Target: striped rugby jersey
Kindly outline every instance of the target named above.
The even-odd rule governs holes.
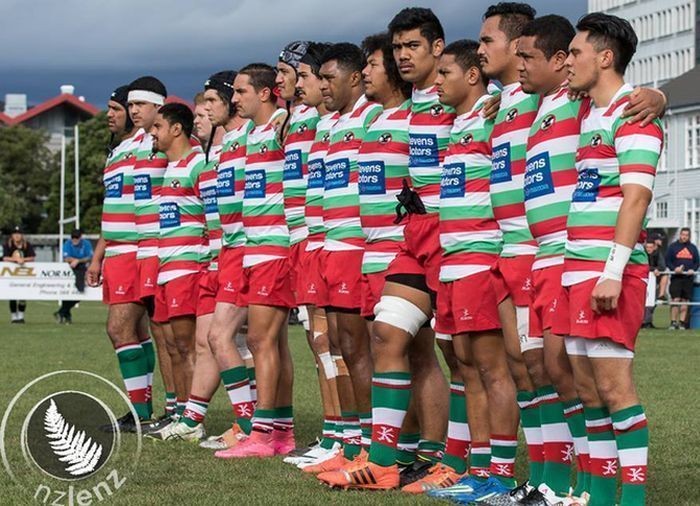
[[[413,188],[419,195],[428,213],[439,213],[441,167],[450,136],[450,132],[456,114],[453,108],[441,104],[437,92],[437,87],[433,86],[423,90],[413,89],[412,96],[412,111],[409,126],[409,141],[410,147],[409,170]]]
[[[202,194],[202,177],[206,164],[204,155],[200,152],[192,150],[183,159],[169,163],[164,174],[159,203],[159,211],[160,239],[158,249],[160,264],[158,276],[158,284],[163,284],[189,274],[200,272],[208,258],[208,247],[205,235],[205,212]]]
[[[217,169],[222,147],[223,146],[220,145],[211,147],[208,161],[200,177],[200,182],[199,186],[201,195],[204,205],[206,229],[206,238],[208,249],[208,269],[215,272],[218,268],[217,260],[221,248],[222,236],[222,232],[218,208],[217,197]]]
[[[141,259],[154,257],[158,256],[159,222],[159,212],[160,196],[164,174],[169,162],[162,152],[153,153],[153,137],[141,130],[141,139],[134,168],[134,186],[135,218],[138,237],[138,247],[137,258]]]
[[[323,204],[325,173],[324,159],[327,153],[330,137],[330,130],[340,116],[336,111],[322,116],[317,124],[314,141],[309,150],[308,165],[308,181],[305,200],[305,223],[308,229],[307,252],[323,247],[325,238],[325,227],[323,221]]]
[[[622,187],[626,184],[634,184],[646,187],[652,192],[658,162],[663,144],[663,134],[661,123],[657,120],[641,129],[639,123],[629,124],[620,117],[634,88],[626,83],[616,93],[608,106],[596,107],[591,103],[590,108],[584,112],[576,159],[578,178],[573,195],[567,224],[568,234],[562,283],[567,286],[599,277],[603,270],[613,242],[619,210],[623,201]],[[642,225],[642,230],[624,272],[645,279],[648,274],[648,259],[643,245],[646,238],[645,230],[651,205]]]
[[[529,130],[524,183],[524,192],[526,215],[531,234],[538,243],[538,249],[533,266],[533,270],[563,263],[567,233],[566,224],[571,198],[577,179],[575,164],[575,157],[580,132],[581,112],[587,107],[581,102],[568,100],[568,87],[562,86],[552,94],[542,97],[537,114]]]
[[[246,239],[243,262],[244,269],[264,262],[288,257],[289,243],[289,234],[284,213],[284,204],[282,183],[285,157],[283,148],[279,141],[277,132],[286,111],[282,109],[277,109],[266,124],[256,126],[248,133],[246,148],[245,179],[242,217]]]
[[[492,147],[492,167],[490,181],[490,192],[494,215],[503,233],[504,244],[501,256],[508,257],[523,255],[534,255],[537,251],[537,244],[530,232],[527,222],[524,201],[524,184],[526,149],[529,130],[536,115],[539,103],[539,96],[525,93],[519,83],[513,83],[503,87],[499,111],[494,124],[491,143]]]
[[[490,138],[494,124],[493,120],[486,120],[481,113],[485,103],[491,96],[487,94],[479,98],[470,111],[455,118],[442,170],[439,217],[440,241],[443,250],[440,272],[440,281],[449,282],[488,270],[496,263],[502,246],[502,234],[494,217],[489,194],[491,163],[491,151]]]
[[[371,125],[365,135],[358,152],[360,219],[366,242],[361,271],[365,274],[385,271],[396,256],[404,239],[403,233],[404,225],[394,223],[396,216],[397,195],[401,192],[404,179],[409,177],[408,168],[409,147],[408,126],[411,104],[409,99],[399,106],[384,110]]]
[[[323,219],[326,232],[324,249],[332,251],[364,249],[365,240],[360,221],[358,177],[358,149],[370,125],[383,110],[381,105],[368,101],[363,94],[357,101],[350,112],[341,115],[330,131],[330,141],[327,154],[324,160],[325,171],[323,207]]]
[[[244,173],[245,165],[247,136],[254,126],[252,121],[247,120],[241,126],[226,133],[223,138],[217,171],[217,202],[221,226],[223,234],[222,239],[222,247],[226,248],[242,246],[245,242],[245,236],[242,220],[242,208],[245,179]]]
[[[103,173],[104,196],[101,226],[101,234],[106,243],[105,256],[110,257],[122,254],[136,252],[138,239],[135,220],[133,171],[139,140],[138,132],[124,140],[109,153]]]
[[[289,129],[285,142],[285,160],[283,180],[285,214],[290,235],[290,246],[308,238],[308,229],[305,222],[304,210],[308,177],[308,161],[309,151],[315,139],[316,129],[319,118],[316,108],[303,105],[298,105],[292,110]]]

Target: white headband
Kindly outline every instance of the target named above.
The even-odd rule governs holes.
[[[128,92],[128,102],[147,102],[155,104],[160,106],[164,104],[165,97],[164,96],[154,92],[145,90],[133,90]]]

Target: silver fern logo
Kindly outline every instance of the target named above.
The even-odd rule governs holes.
[[[103,446],[87,437],[85,431],[77,430],[74,425],[68,424],[58,409],[52,398],[44,416],[44,427],[46,431],[46,435],[50,440],[50,445],[54,453],[60,461],[66,464],[65,471],[76,477],[82,476],[95,471],[103,451]]]

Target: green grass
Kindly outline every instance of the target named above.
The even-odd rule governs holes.
[[[137,473],[114,498],[114,504],[237,504],[252,505],[291,504],[435,504],[432,499],[407,497],[397,492],[387,493],[335,492],[321,486],[312,478],[276,459],[261,461],[218,461],[207,451],[186,443],[160,443],[145,441]],[[677,332],[656,330],[642,332],[636,362],[637,383],[649,418],[652,437],[649,492],[649,505],[690,505],[699,503],[692,484],[697,482],[700,457],[697,415],[700,410],[700,402],[697,392],[700,333],[696,331]],[[11,398],[28,382],[44,373],[60,369],[84,369],[101,375],[122,386],[114,353],[104,332],[105,308],[97,303],[84,303],[74,311],[74,326],[58,326],[51,317],[54,303],[30,303],[26,326],[10,325],[4,314],[0,323],[0,355],[2,359],[2,381],[0,385],[0,404],[4,412]],[[289,331],[296,368],[295,389],[295,413],[298,441],[309,442],[320,430],[321,422],[315,373],[301,328],[296,326]],[[230,409],[224,394],[217,392],[207,418],[208,433],[222,432],[229,425]],[[0,477],[1,504],[27,504],[27,496],[2,473]],[[668,324],[667,312],[660,310],[656,316],[657,325]],[[162,390],[158,382],[155,391],[158,412],[162,405]],[[518,473],[522,477],[525,470],[524,458],[519,458]]]

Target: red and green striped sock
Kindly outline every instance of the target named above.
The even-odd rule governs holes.
[[[325,416],[324,419],[322,431],[322,438],[320,444],[321,447],[325,449],[331,449],[335,443],[335,423],[336,417],[332,416]]]
[[[187,403],[187,399],[177,399],[176,402],[176,414],[179,420],[181,418],[184,413],[186,406]]]
[[[528,451],[529,469],[529,484],[536,487],[542,482],[542,476],[544,465],[544,452],[538,400],[536,392],[517,391],[517,399],[521,416],[521,424],[525,439]]]
[[[219,372],[221,379],[225,387],[233,410],[235,421],[238,425],[246,434],[250,434],[251,428],[251,420],[255,408],[251,396],[251,392],[248,373],[245,366],[239,366]]]
[[[472,441],[471,444],[469,462],[469,475],[480,481],[486,481],[490,475],[491,457],[491,446],[489,441],[483,442],[478,442]]]
[[[422,439],[418,442],[417,453],[417,459],[429,460],[433,463],[441,462],[444,455],[445,443],[441,441],[437,441]]]
[[[134,407],[139,417],[143,419],[150,419],[153,411],[149,409],[148,398],[148,368],[146,355],[142,347],[139,343],[135,342],[116,347],[116,352],[120,369],[130,401]]]
[[[175,392],[165,392],[165,411],[167,415],[174,415],[176,408],[176,396]]]
[[[549,488],[559,495],[563,496],[569,493],[571,469],[575,455],[573,439],[565,419],[563,405],[553,385],[538,387],[537,394],[539,401],[539,407],[544,453],[544,464],[542,480]]]
[[[254,367],[250,367],[246,369],[246,372],[249,380],[250,390],[251,399],[253,403],[257,403],[257,392],[255,368]]]
[[[252,420],[252,431],[267,434],[272,434],[274,427],[274,421],[276,414],[276,410],[272,409],[268,410],[256,408]]]
[[[148,398],[147,396],[150,411],[152,414],[152,397],[153,377],[156,361],[155,351],[152,339],[148,339],[140,342],[141,345],[146,357],[147,364]]]
[[[361,446],[365,451],[369,451],[370,446],[371,442],[372,430],[372,417],[371,412],[367,413],[360,413],[359,418],[361,430]]]
[[[208,408],[210,400],[192,395],[190,395],[184,411],[179,421],[186,424],[189,427],[194,427],[204,421]]]
[[[273,423],[273,428],[278,431],[285,432],[293,432],[294,428],[293,406],[284,406],[275,408],[275,417]]]
[[[566,421],[573,438],[577,461],[577,471],[576,486],[573,491],[573,496],[577,497],[581,497],[584,492],[590,493],[590,469],[588,439],[587,438],[583,406],[579,398],[573,400],[563,402],[564,413]]]
[[[645,413],[641,405],[634,405],[611,414],[616,443],[621,470],[622,484],[622,490],[620,506],[632,506],[645,504],[646,495],[647,470],[649,434]]]
[[[343,419],[343,454],[346,459],[351,460],[361,452],[361,428],[358,414],[353,411],[351,412],[342,412],[341,415]]]
[[[396,463],[400,466],[409,466],[415,462],[417,449],[420,438],[420,433],[407,433],[401,432],[399,436],[396,452]]]
[[[372,379],[372,430],[369,457],[370,462],[385,467],[394,465],[397,459],[397,453],[396,449],[402,424],[409,406],[411,391],[411,377],[409,372],[397,371],[380,373],[375,372]]]
[[[492,434],[490,439],[491,451],[491,463],[489,471],[490,475],[496,477],[505,486],[511,488],[515,487],[514,471],[514,467],[517,449],[517,436],[514,434],[502,435]]]
[[[617,451],[611,418],[607,408],[603,407],[593,408],[584,408],[590,455],[591,475],[591,485],[589,506],[609,506],[616,503],[616,478],[618,467]]]
[[[450,401],[447,438],[442,463],[450,467],[459,474],[466,473],[466,459],[469,450],[470,434],[467,417],[467,411],[465,393],[465,388],[463,383],[453,382],[450,385]]]

